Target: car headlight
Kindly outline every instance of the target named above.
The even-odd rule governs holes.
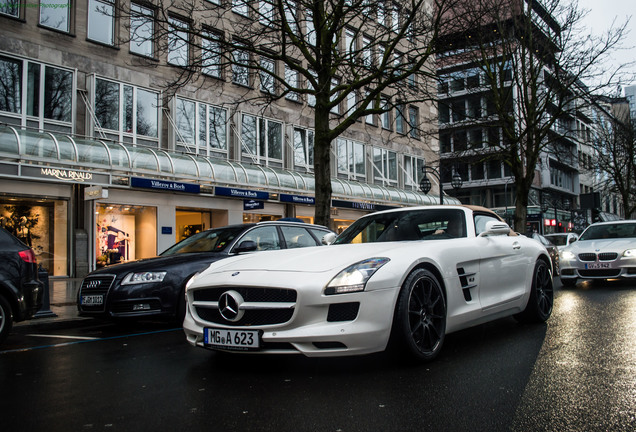
[[[636,257],[636,249],[627,249],[629,250],[625,250],[623,254],[623,257],[632,258],[632,257]]]
[[[143,283],[151,283],[162,282],[167,272],[143,272],[129,273],[123,280],[121,285],[138,284]]]
[[[331,280],[325,289],[325,295],[329,295],[356,292],[363,291],[369,278],[381,267],[391,260],[388,258],[371,258],[352,265],[343,270]]]
[[[564,251],[560,253],[560,256],[561,260],[572,260],[576,258],[575,254],[573,252],[569,251]]]

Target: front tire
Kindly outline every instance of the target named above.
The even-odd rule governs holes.
[[[520,322],[533,322],[538,323],[547,321],[551,314],[553,308],[554,294],[552,277],[550,275],[548,264],[544,261],[540,259],[536,264],[534,270],[530,296],[528,302],[524,311],[515,316]]]
[[[419,361],[429,361],[436,357],[440,351],[444,342],[446,326],[446,303],[442,287],[433,273],[425,269],[417,269],[409,275],[401,289],[398,297],[392,331],[392,339],[396,341],[399,348],[406,351],[411,357]]]
[[[10,332],[12,328],[13,324],[13,315],[11,307],[9,303],[4,296],[0,295],[0,344],[6,339]]]

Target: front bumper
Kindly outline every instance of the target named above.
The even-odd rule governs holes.
[[[561,279],[601,279],[624,278],[636,278],[636,259],[632,258],[620,258],[613,261],[607,261],[585,262],[578,260],[567,260],[561,259],[560,275]]]
[[[194,303],[192,291],[188,293],[188,306],[183,326],[187,340],[191,345],[204,348],[210,348],[204,344],[204,329],[209,327],[238,330],[242,328],[261,331],[261,348],[248,353],[271,354],[301,354],[310,357],[345,356],[365,354],[382,351],[386,348],[389,339],[393,317],[395,303],[400,287],[372,291],[326,296],[322,294],[322,289],[298,291],[291,316],[287,321],[277,324],[244,327],[205,320],[201,318],[202,309]],[[333,313],[334,309],[339,309],[344,305],[350,305],[358,303],[356,316],[346,314],[338,315]]]

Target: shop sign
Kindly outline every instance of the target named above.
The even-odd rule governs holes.
[[[264,203],[263,201],[249,200],[244,200],[243,202],[243,206],[244,210],[249,210],[264,209]]]
[[[131,186],[134,187],[162,190],[177,192],[194,193],[200,193],[200,186],[201,185],[161,180],[131,177]]]
[[[108,198],[108,189],[105,189],[101,186],[92,186],[84,188],[84,200],[91,200]]]
[[[315,199],[314,197],[285,194],[280,194],[279,197],[280,201],[283,202],[298,204],[302,204],[315,205]]]
[[[355,202],[340,200],[332,200],[332,207],[370,211],[378,211],[400,208],[396,206],[390,206],[371,203],[361,202]]]
[[[269,200],[269,192],[255,191],[235,188],[221,187],[217,186],[215,189],[215,195],[220,196],[224,196],[241,198],[261,200]]]
[[[161,230],[162,235],[171,235],[173,232],[173,228],[170,226],[163,226],[162,225]]]
[[[21,176],[50,179],[53,179],[70,182],[79,183],[87,182],[92,183],[96,183],[109,184],[109,176],[106,174],[98,174],[90,172],[70,169],[66,169],[50,167],[26,166],[21,166]]]

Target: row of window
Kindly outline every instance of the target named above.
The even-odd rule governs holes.
[[[65,132],[72,132],[75,79],[73,71],[55,67],[29,60],[0,56],[0,80],[4,85],[0,87],[0,117],[2,121],[45,129],[50,122],[66,126]],[[90,101],[94,115],[92,119],[96,136],[123,142],[158,146],[161,127],[161,93],[149,89],[96,76],[88,83],[93,95]],[[314,131],[294,126],[292,143],[284,143],[284,122],[242,113],[239,120],[237,134],[242,161],[277,167],[284,167],[284,150],[288,144],[293,150],[293,169],[311,171],[313,167]],[[345,139],[337,139],[336,148],[338,177],[395,186],[401,183],[406,187],[417,188],[424,159],[413,156],[400,154],[392,150],[374,147],[368,149],[364,143]],[[229,120],[227,109],[200,101],[176,97],[171,108],[176,138],[176,148],[192,153],[228,158]],[[399,110],[396,115],[403,116]]]

